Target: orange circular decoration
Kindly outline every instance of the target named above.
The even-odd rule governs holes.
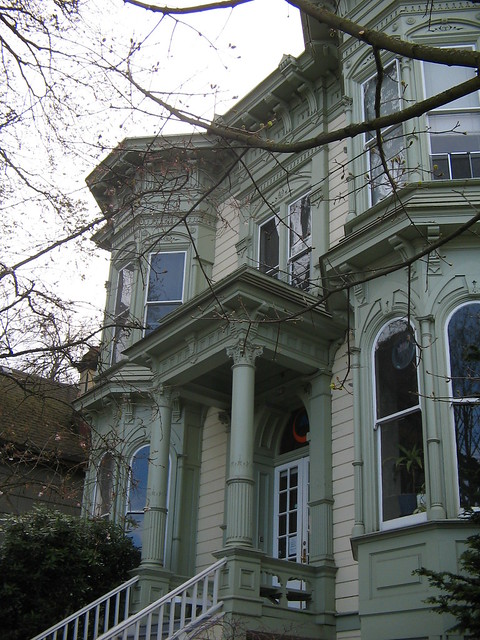
[[[293,420],[292,429],[293,436],[295,441],[301,444],[305,444],[307,440],[307,436],[308,428],[305,432],[305,434],[301,435],[297,433],[296,426],[297,417],[300,416],[305,416],[306,418],[306,412],[304,411],[299,411]],[[307,426],[308,424],[308,418],[307,420]]]

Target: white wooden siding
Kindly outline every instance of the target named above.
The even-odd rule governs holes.
[[[345,383],[346,389],[332,390],[332,465],[334,502],[333,515],[334,550],[335,562],[338,569],[336,579],[336,608],[339,613],[352,613],[358,611],[358,571],[357,564],[353,558],[350,541],[354,520],[354,483],[353,474],[354,446],[352,389],[349,385],[351,377]],[[346,371],[347,362],[346,345],[338,351],[333,374],[333,382],[343,381]]]
[[[348,186],[349,184],[347,180],[349,168],[347,164],[346,143],[344,139],[329,145],[329,157],[330,161],[329,172],[329,190],[330,212],[330,246],[337,244],[344,236],[344,232],[343,228],[348,214]],[[331,123],[330,130],[340,129],[346,125],[345,115],[343,114]]]

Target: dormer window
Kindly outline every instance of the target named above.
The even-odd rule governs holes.
[[[159,326],[161,320],[183,302],[184,292],[185,269],[186,251],[164,252],[150,255],[148,283],[145,310],[145,335],[149,334]]]

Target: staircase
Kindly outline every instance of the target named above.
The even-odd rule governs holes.
[[[222,559],[135,614],[129,612],[131,589],[139,581],[137,576],[38,635],[31,640],[162,640],[187,637],[191,633],[219,618],[223,602],[218,600],[218,587],[220,571],[227,561]]]

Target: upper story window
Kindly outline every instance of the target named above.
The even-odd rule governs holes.
[[[292,285],[301,289],[308,290],[310,285],[311,271],[311,211],[310,196],[306,195],[293,203],[289,205],[288,215],[289,225],[289,280]]]
[[[403,319],[397,319],[384,326],[376,341],[374,350],[375,394],[376,419],[375,424],[378,433],[379,487],[379,499],[381,519],[384,529],[392,525],[394,520],[410,516],[408,522],[412,521],[412,516],[425,510],[425,485],[422,420],[419,396],[416,343],[413,331],[409,324]]]
[[[111,453],[107,452],[103,456],[98,467],[96,480],[94,506],[94,516],[99,517],[109,517],[112,509],[114,493],[113,495],[114,457]]]
[[[289,283],[298,288],[306,290],[311,286],[311,252],[312,244],[310,195],[305,195],[288,205],[286,220],[282,217],[280,213],[270,218],[259,226],[259,246],[258,251],[260,271],[279,279],[281,273],[286,273]]]
[[[455,433],[460,507],[465,510],[480,507],[480,303],[470,303],[461,307],[454,312],[448,324],[448,339],[450,366],[450,379]]]
[[[428,121],[430,144],[431,166],[434,179],[448,179],[480,177],[480,105],[479,92],[475,92],[449,103],[433,111],[428,114]],[[475,76],[475,69],[457,66],[448,66],[431,63],[423,63],[426,98],[440,93]]]
[[[259,227],[259,267],[260,271],[274,277],[278,277],[279,269],[279,251],[280,245],[279,228],[279,220],[277,215],[270,218]]]
[[[180,251],[176,252],[164,252],[150,255],[150,260],[145,313],[145,335],[149,334],[158,327],[163,317],[172,311],[183,302],[186,252]]]
[[[121,353],[126,348],[128,338],[130,331],[126,328],[129,318],[132,298],[134,271],[133,265],[129,264],[120,270],[118,273],[115,301],[113,339],[112,345],[111,362],[113,364],[121,359]]]
[[[381,160],[375,132],[365,133],[365,147],[368,159],[370,192],[372,206],[392,193],[392,186]],[[394,183],[399,184],[405,173],[405,151],[402,125],[387,128],[381,131],[382,139],[382,147],[389,173]],[[398,111],[401,107],[401,100],[398,63],[396,60],[385,66],[381,88],[380,115],[388,115]],[[375,109],[375,99],[377,87],[377,74],[364,83],[362,88],[363,98],[363,113],[365,121],[373,120],[376,116]]]

